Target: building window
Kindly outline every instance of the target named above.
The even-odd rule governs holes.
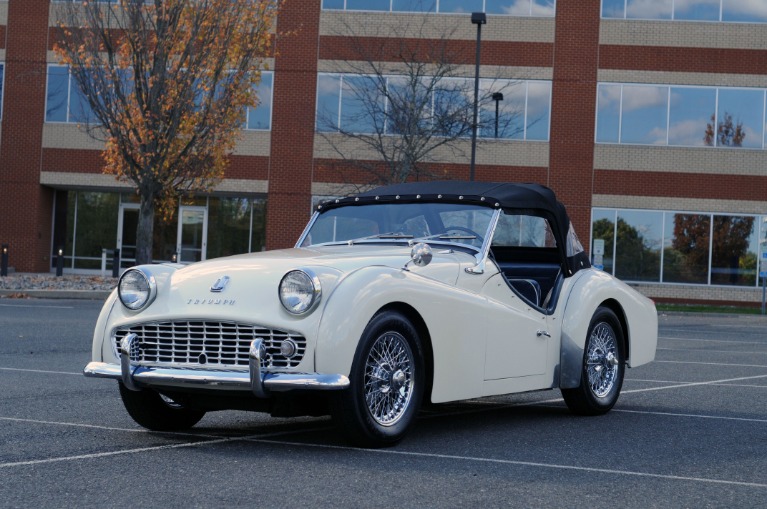
[[[461,78],[445,78],[436,84],[424,82],[423,88],[404,86],[402,76],[384,77],[385,83],[381,84],[381,76],[365,75],[319,74],[318,79],[317,112],[316,130],[320,132],[342,131],[347,133],[396,135],[401,131],[397,121],[410,122],[406,115],[392,110],[381,90],[386,87],[388,97],[404,97],[406,93],[412,95],[412,102],[425,105],[416,109],[422,116],[421,122],[437,123],[447,136],[462,133],[470,137],[471,106],[473,99],[473,80]],[[534,141],[547,141],[549,136],[551,93],[551,81],[480,80],[480,138],[496,138],[496,102],[492,98],[494,93],[499,92],[504,96],[497,104],[498,138]],[[403,106],[410,103],[402,100]]]
[[[49,65],[48,67],[45,122],[51,122],[91,124],[97,121],[89,104],[72,77],[68,66],[58,65]],[[261,80],[256,87],[259,103],[257,107],[247,109],[243,128],[249,130],[271,130],[272,95],[273,87],[273,71],[262,71]]]
[[[765,89],[624,84],[600,83],[598,87],[596,143],[608,143],[703,147],[753,148],[764,149]]]
[[[539,17],[555,17],[556,0],[323,0],[322,8],[326,10],[344,10],[386,12],[410,12],[456,14],[464,14],[481,11],[495,15]]]
[[[101,271],[104,251],[108,250],[105,269],[111,271],[113,250],[120,247],[121,267],[129,267],[135,263],[136,245],[136,230],[138,218],[138,197],[133,193],[117,193],[58,190],[55,196],[53,240],[51,261],[54,265],[60,248],[64,252],[66,270],[83,271]],[[207,208],[207,238],[206,259],[265,250],[266,198],[212,196],[194,198],[183,201],[182,206],[191,205]],[[178,213],[166,222],[160,214],[156,214],[153,235],[153,258],[155,262],[172,261],[178,249],[179,242]]]
[[[626,281],[753,287],[758,286],[758,239],[767,236],[767,217],[683,212],[615,209],[592,209],[592,238],[605,240],[604,270]],[[760,224],[763,231],[759,233]]]
[[[689,21],[734,22],[755,23],[767,23],[767,4],[761,1],[725,0],[629,0],[602,0],[602,18]]]

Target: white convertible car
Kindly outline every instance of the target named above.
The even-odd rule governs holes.
[[[95,328],[91,361],[84,370],[85,376],[117,379],[126,410],[137,423],[152,430],[174,430],[192,427],[207,411],[229,409],[262,411],[281,416],[331,414],[352,443],[378,447],[398,442],[413,424],[420,406],[426,401],[435,403],[526,391],[559,388],[569,409],[580,414],[601,414],[613,408],[621,390],[625,369],[653,361],[657,342],[657,315],[653,302],[606,273],[592,268],[563,207],[550,189],[539,185],[450,181],[394,185],[319,205],[295,248],[216,259],[187,266],[168,264],[137,266],[126,271],[103,308]]]

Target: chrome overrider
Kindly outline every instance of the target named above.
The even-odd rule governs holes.
[[[269,392],[283,392],[295,390],[342,390],[347,388],[350,382],[347,376],[339,374],[295,373],[264,373],[260,362],[264,357],[266,350],[262,339],[256,338],[251,343],[249,351],[249,371],[230,371],[141,366],[131,360],[131,350],[138,348],[138,336],[132,332],[121,340],[119,351],[120,357],[120,365],[101,362],[91,362],[84,368],[84,375],[88,377],[117,379],[122,381],[126,388],[136,391],[146,387],[208,388],[230,390],[249,390],[258,398],[269,398]]]

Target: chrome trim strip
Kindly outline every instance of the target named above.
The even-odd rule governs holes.
[[[307,224],[294,247],[296,248],[300,248],[314,223],[319,215],[319,211],[315,211],[310,219]]]
[[[470,274],[483,274],[485,269],[493,236],[502,210],[500,209],[495,209],[484,238],[484,241],[479,251],[476,255],[476,263],[474,267],[468,267],[464,270]]]
[[[147,367],[136,367],[131,375],[136,386],[161,387],[197,388],[223,389],[253,392],[251,374],[246,371],[217,371]],[[264,391],[285,392],[295,390],[342,390],[348,388],[350,383],[347,376],[339,374],[297,373],[264,373],[263,378]],[[86,377],[122,380],[121,366],[102,362],[91,362],[85,367],[83,372]]]

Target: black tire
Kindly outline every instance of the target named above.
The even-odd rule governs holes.
[[[617,317],[611,309],[604,307],[598,307],[590,323],[584,348],[580,384],[577,388],[560,390],[570,411],[580,415],[600,415],[609,411],[617,402],[622,386],[625,369],[624,333]]]
[[[363,333],[355,354],[350,375],[350,388],[336,395],[333,404],[333,418],[347,439],[357,446],[368,447],[381,447],[394,445],[404,437],[414,422],[422,400],[424,388],[424,367],[423,352],[416,329],[403,315],[393,311],[384,311],[373,317]]]
[[[159,393],[150,390],[132,391],[127,388],[119,381],[120,396],[127,411],[136,423],[151,430],[158,431],[177,431],[190,428],[200,421],[205,414],[204,411],[188,409],[169,400],[164,400]]]

